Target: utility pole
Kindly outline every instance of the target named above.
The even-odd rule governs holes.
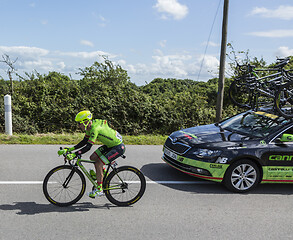
[[[221,121],[222,117],[223,100],[224,92],[225,72],[225,62],[226,56],[227,36],[228,14],[228,10],[229,0],[224,0],[223,14],[222,31],[221,51],[220,58],[220,66],[219,75],[218,90],[217,97],[216,116],[216,122],[217,122]]]

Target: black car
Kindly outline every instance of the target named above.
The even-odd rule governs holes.
[[[235,192],[246,192],[252,189],[259,183],[293,183],[293,121],[274,114],[268,110],[254,111],[251,110],[234,116],[219,123],[194,127],[174,132],[168,137],[164,145],[164,154],[162,159],[171,166],[183,172],[196,177],[219,182],[223,182],[228,189]]]

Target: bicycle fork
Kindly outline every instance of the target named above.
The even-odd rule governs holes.
[[[68,184],[72,178],[75,171],[75,170],[73,167],[72,170],[68,176],[65,180],[65,182],[61,185],[65,188],[67,188]]]

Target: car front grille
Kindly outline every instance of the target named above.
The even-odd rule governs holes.
[[[164,154],[163,159],[165,161],[172,166],[173,166],[179,169],[190,173],[194,173],[199,175],[208,176],[212,176],[210,172],[208,170],[204,169],[198,168],[181,163],[169,157]]]
[[[169,136],[165,143],[165,146],[170,149],[176,153],[181,155],[186,153],[191,147],[180,142],[176,142],[176,140],[174,143],[174,139],[173,139],[170,137]]]
[[[165,161],[174,166],[182,170],[189,171],[190,171],[190,166],[187,165],[179,162],[165,155],[163,156],[165,157],[163,157]]]

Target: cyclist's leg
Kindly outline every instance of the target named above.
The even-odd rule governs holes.
[[[107,147],[105,146],[100,146],[90,157],[91,161],[95,161],[96,176],[97,180],[98,188],[94,188],[91,193],[90,191],[88,194],[89,197],[94,198],[97,196],[102,196],[103,194],[103,167],[107,160],[104,156],[103,154],[107,149]]]
[[[104,155],[106,152],[107,154],[108,148],[106,146],[102,146],[98,148],[90,157],[91,160],[95,161],[95,165],[97,180],[98,183],[102,183],[103,179],[103,167],[104,165],[109,163],[107,159]]]
[[[98,182],[102,182],[103,178],[103,166],[110,163],[120,156],[124,154],[125,152],[125,146],[122,142],[120,145],[109,148],[104,145],[98,148],[90,157],[90,159],[95,161],[96,162],[95,164],[97,179]]]

